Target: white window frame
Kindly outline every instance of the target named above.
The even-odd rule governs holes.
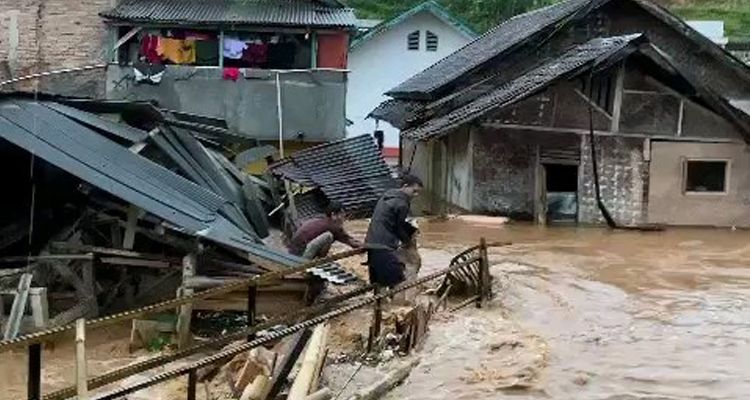
[[[732,160],[727,158],[701,158],[683,157],[682,162],[682,191],[684,195],[691,196],[724,196],[728,194],[730,189],[732,162]],[[711,191],[707,192],[691,191],[687,190],[688,174],[688,162],[721,162],[725,163],[724,190],[722,191]]]

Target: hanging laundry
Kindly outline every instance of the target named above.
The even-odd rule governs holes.
[[[190,31],[186,31],[185,34],[185,39],[188,40],[202,41],[211,40],[215,40],[215,35],[209,34],[211,33],[202,32]]]
[[[255,67],[255,68],[264,66],[267,62],[268,45],[264,43],[260,42],[254,43],[248,43],[247,48],[243,51],[242,60],[246,62],[251,67]]]
[[[194,64],[196,60],[196,56],[195,41],[189,40],[184,40],[167,38],[163,38],[160,42],[161,43],[162,57],[176,64]]]
[[[146,58],[149,63],[160,63],[161,61],[158,51],[160,39],[159,36],[153,35],[144,35],[141,41],[140,55]]]
[[[218,41],[214,40],[201,40],[195,42],[196,54],[196,64],[204,66],[217,66],[219,63],[219,45]]]
[[[223,68],[223,78],[224,80],[228,80],[237,81],[238,80],[240,76],[240,72],[239,68],[231,67],[227,68]]]
[[[247,47],[247,43],[236,38],[229,37],[225,37],[223,45],[223,57],[231,59],[241,59],[243,52]]]
[[[134,64],[134,75],[136,83],[145,83],[155,85],[160,83],[166,71],[166,67],[161,64],[151,64],[140,61],[135,63]]]

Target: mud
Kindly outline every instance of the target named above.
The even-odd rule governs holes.
[[[672,229],[661,233],[614,232],[589,228],[544,228],[516,225],[491,228],[451,221],[423,224],[422,246],[446,249],[475,243],[480,236],[518,244],[490,251],[496,297],[489,309],[466,309],[442,322],[433,323],[422,353],[422,362],[406,383],[392,392],[388,399],[494,399],[506,396],[516,399],[746,399],[750,389],[750,267],[750,231]]]

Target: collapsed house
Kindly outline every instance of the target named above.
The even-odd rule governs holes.
[[[225,141],[238,142],[219,120],[160,109],[145,102],[80,100],[42,96],[6,95],[0,98],[0,152],[9,178],[0,225],[0,292],[15,296],[13,309],[4,311],[0,300],[0,318],[10,310],[10,320],[5,326],[5,339],[12,338],[23,328],[20,323],[26,303],[15,305],[31,293],[35,328],[64,324],[83,316],[90,317],[174,296],[176,289],[202,289],[221,285],[230,280],[301,264],[305,260],[267,246],[261,240],[269,235],[268,209],[272,208],[271,183],[242,173],[223,153]],[[287,307],[283,300],[298,301],[312,293],[306,277],[289,277],[283,285],[263,289],[282,293],[269,302],[259,298],[259,312],[270,312],[272,307]],[[240,294],[238,304],[196,304],[196,308],[247,310],[246,294]],[[196,260],[189,274],[185,274],[185,255]]]
[[[471,211],[539,221],[574,221],[580,223],[601,223],[609,216],[614,224],[629,225],[649,223],[681,225],[750,226],[746,199],[750,193],[749,158],[746,151],[750,130],[750,68],[663,8],[646,0],[569,0],[510,19],[387,93],[393,98],[370,113],[373,118],[385,120],[402,130],[402,166],[421,176],[435,199],[424,208],[438,212],[453,206]]]

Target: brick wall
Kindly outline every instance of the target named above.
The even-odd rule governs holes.
[[[536,155],[535,144],[524,138],[524,134],[494,131],[486,129],[478,129],[474,143],[474,186],[472,207],[474,211],[490,214],[509,216],[520,219],[533,219],[533,206],[535,159]]]
[[[103,61],[105,45],[108,36],[104,21],[97,13],[112,7],[112,0],[6,0],[0,2],[0,80],[46,71],[95,64]],[[71,95],[104,95],[104,73],[100,72],[73,73],[24,83],[9,89],[24,90],[32,90],[36,88],[42,91]]]
[[[597,137],[596,147],[598,156],[597,160],[598,164],[600,188],[602,199],[612,217],[620,224],[631,224],[646,222],[646,208],[648,173],[648,162],[644,161],[643,154],[643,140],[617,137]],[[601,223],[605,222],[597,206],[595,194],[594,180],[588,136],[583,136],[581,159],[582,176],[579,189],[579,222],[586,223]]]

